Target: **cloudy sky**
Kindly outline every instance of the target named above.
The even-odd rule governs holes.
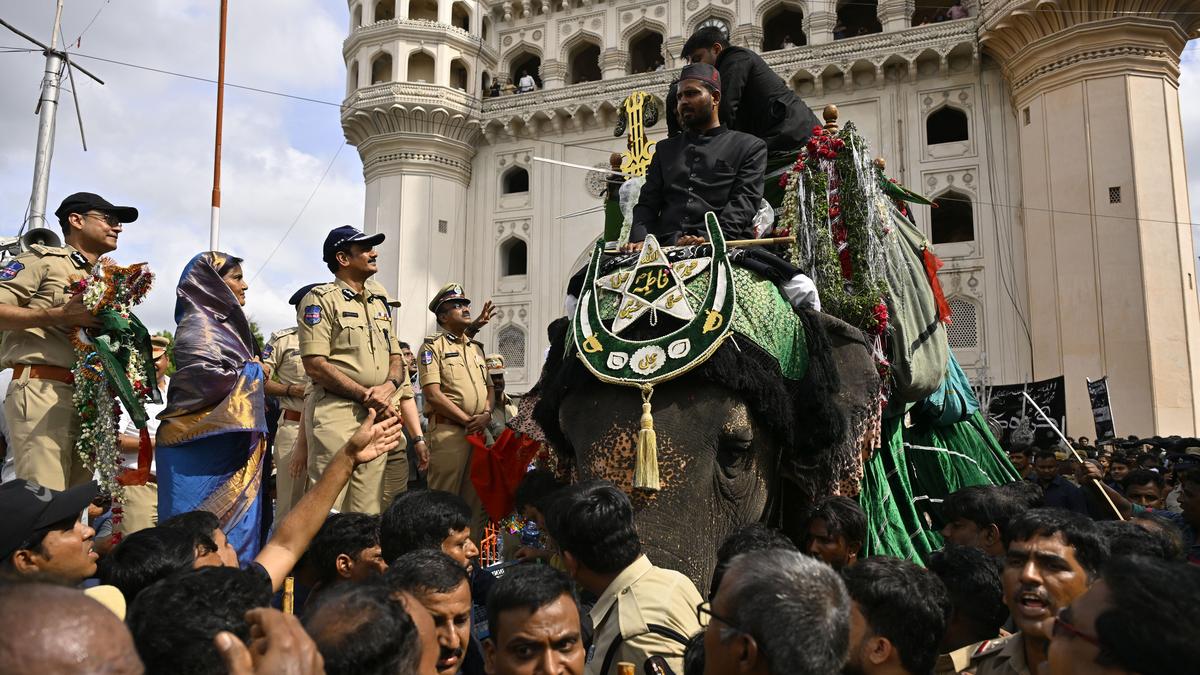
[[[107,82],[104,86],[75,77],[90,151],[81,151],[72,98],[65,91],[60,112],[49,199],[50,211],[71,191],[96,191],[115,203],[138,206],[142,217],[122,235],[119,258],[122,262],[150,261],[160,280],[139,314],[151,329],[172,328],[173,286],[186,260],[207,247],[210,197],[215,85],[89,57],[203,77],[215,78],[217,0],[67,0],[61,30],[79,62]],[[230,2],[227,82],[333,103],[326,105],[227,87],[225,105],[221,248],[245,257],[251,282],[247,310],[268,333],[294,321],[286,300],[296,287],[328,276],[319,262],[319,245],[330,226],[361,223],[364,191],[357,150],[343,144],[336,103],[342,101],[345,77],[340,47],[349,23],[345,0],[235,0]],[[28,44],[0,27],[0,192],[0,232],[9,237],[19,229],[29,197],[37,120],[34,114],[44,61],[39,52],[6,52]],[[1194,43],[1185,54],[1182,95],[1191,184],[1193,223],[1200,220],[1200,55]],[[6,2],[0,17],[46,42],[53,22],[54,0]]]

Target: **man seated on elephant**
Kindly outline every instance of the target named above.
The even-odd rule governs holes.
[[[658,142],[634,211],[629,243],[625,250],[639,250],[648,232],[665,245],[693,245],[705,241],[705,214],[710,211],[716,214],[726,239],[754,238],[753,221],[762,200],[767,151],[762,139],[721,126],[718,113],[721,96],[721,77],[714,66],[700,63],[684,66],[678,84],[679,95],[676,110],[686,129],[685,133]]]
[[[703,601],[691,580],[679,572],[654,566],[641,552],[641,544],[634,524],[632,504],[625,494],[606,481],[589,481],[564,488],[556,498],[549,524],[550,533],[559,546],[568,572],[583,589],[597,596],[598,600],[589,613],[594,627],[593,654],[586,665],[585,675],[611,675],[617,673],[618,662],[632,662],[640,672],[651,655],[663,657],[673,672],[683,673],[682,657],[689,637],[701,629],[695,608]]]

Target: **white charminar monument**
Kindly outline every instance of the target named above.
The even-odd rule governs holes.
[[[348,74],[343,129],[361,155],[366,186],[364,229],[389,234],[382,248],[380,280],[403,301],[397,331],[411,343],[436,330],[426,303],[445,282],[460,281],[478,306],[491,298],[500,312],[478,339],[507,357],[509,389],[522,392],[536,381],[547,344],[545,326],[563,313],[564,284],[602,228],[602,212],[576,213],[600,204],[601,174],[533,161],[537,157],[602,168],[625,141],[613,135],[618,104],[635,89],[664,98],[687,37],[701,25],[719,25],[736,45],[755,49],[817,112],[830,102],[866,136],[892,177],[922,193],[943,200],[941,208],[916,207],[916,219],[946,263],[940,278],[955,315],[948,335],[958,358],[973,380],[999,384],[1066,376],[1069,434],[1093,436],[1085,379],[1109,376],[1118,434],[1200,434],[1200,328],[1178,91],[1180,53],[1200,27],[1200,0],[962,0],[968,18],[937,21],[955,0],[349,0],[349,35],[342,47]],[[536,91],[509,93],[524,73],[536,79]],[[651,138],[666,135],[661,121]]]

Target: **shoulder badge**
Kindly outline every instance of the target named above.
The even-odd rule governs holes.
[[[421,364],[426,365],[430,365],[433,359],[433,353],[431,348],[427,347],[422,350],[420,356]]]
[[[13,279],[19,272],[25,268],[24,264],[17,260],[11,260],[0,269],[0,281],[7,281]]]
[[[262,353],[262,359],[269,359],[273,352],[274,348],[272,344],[268,344],[263,347]]]
[[[321,320],[321,307],[318,305],[309,305],[305,307],[303,315],[303,320],[306,325],[313,326],[317,325]]]

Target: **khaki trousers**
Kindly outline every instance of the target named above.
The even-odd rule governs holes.
[[[312,488],[326,467],[360,426],[368,413],[364,405],[326,392],[317,386],[307,400],[305,415],[305,429],[308,445],[308,489]],[[333,507],[343,512],[379,513],[383,475],[387,459],[384,455],[372,461],[358,466],[354,471],[348,484],[338,496]]]
[[[93,473],[85,469],[75,447],[79,436],[80,422],[72,400],[73,386],[56,380],[30,378],[28,367],[19,379],[14,379],[9,385],[3,408],[9,432],[9,447],[13,458],[16,477],[34,482],[54,490],[61,490],[90,481]]]
[[[482,504],[470,479],[469,473],[472,447],[466,439],[466,431],[463,427],[430,419],[426,438],[430,453],[430,460],[427,479],[429,489],[447,491],[461,496],[472,510],[471,530],[477,544],[487,522]]]
[[[158,522],[157,506],[158,502],[158,487],[156,483],[149,483],[141,486],[124,486],[124,498],[121,504],[123,510],[121,522],[115,525],[114,530],[124,536],[145,529],[157,526]]]
[[[399,446],[388,453],[382,481],[380,508],[381,513],[386,511],[396,496],[406,491],[409,477],[409,464],[406,450],[407,444],[407,438],[402,438]]]
[[[277,429],[273,449],[273,457],[276,470],[276,489],[275,522],[279,523],[307,491],[307,477],[303,476],[298,479],[293,478],[290,473],[290,466],[293,460],[296,443],[302,430],[299,422],[284,419],[281,415]]]

